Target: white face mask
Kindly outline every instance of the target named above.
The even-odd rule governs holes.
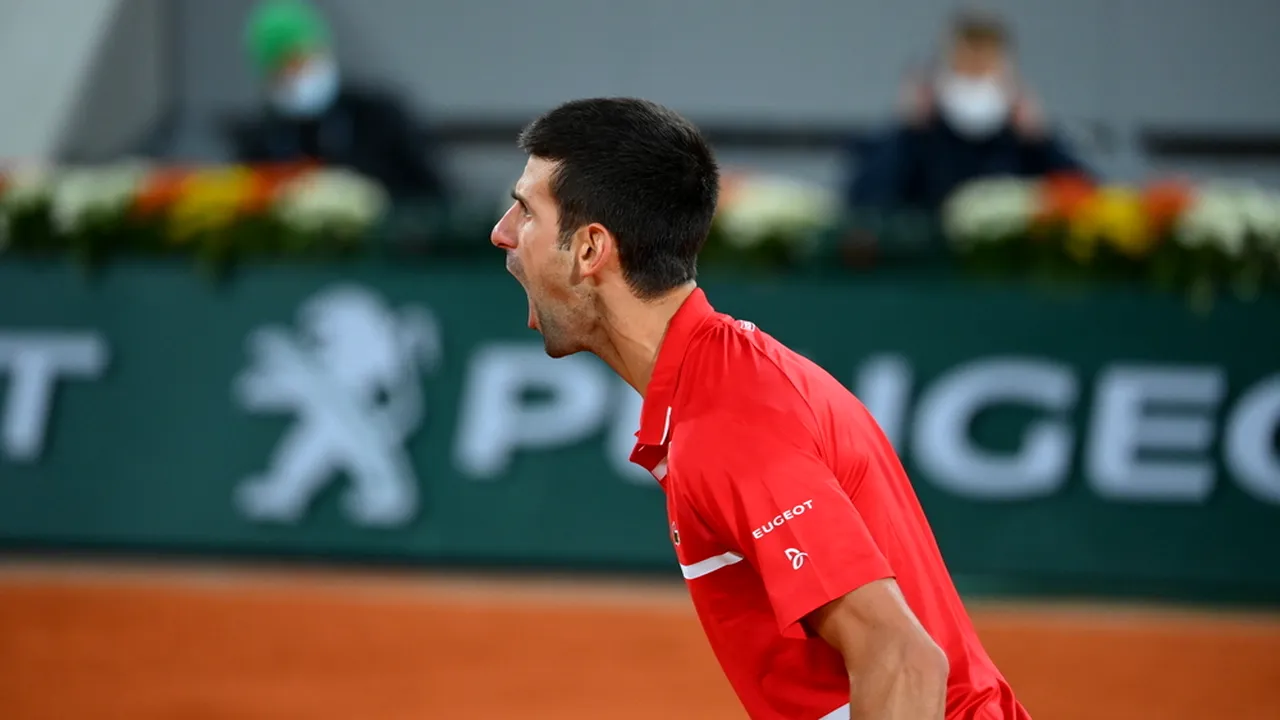
[[[937,87],[937,96],[940,111],[948,124],[960,134],[973,139],[981,139],[991,136],[1004,126],[1011,111],[1010,99],[998,80],[992,77],[978,78],[969,78],[951,75],[940,80]]]
[[[273,104],[284,115],[297,118],[308,118],[317,116],[329,108],[338,93],[338,75],[336,65],[332,60],[325,58],[311,61],[273,89],[271,96]]]

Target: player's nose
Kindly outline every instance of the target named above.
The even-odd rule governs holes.
[[[515,206],[513,205],[504,215],[492,229],[490,238],[491,244],[500,249],[507,250],[513,250],[516,246],[516,235],[513,230],[513,224],[511,220]]]

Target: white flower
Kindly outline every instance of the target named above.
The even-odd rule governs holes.
[[[803,241],[812,237],[811,231],[829,225],[838,214],[839,206],[833,194],[823,187],[790,178],[771,176],[757,176],[744,179],[734,192],[732,201],[718,208],[717,219],[725,231],[726,240],[741,248],[754,246],[772,234],[780,234],[789,240]]]
[[[8,169],[5,173],[4,191],[0,195],[0,250],[4,250],[10,243],[12,216],[34,208],[50,200],[55,174],[43,164],[25,163]]]
[[[1268,247],[1280,250],[1280,192],[1258,186],[1242,189],[1239,198],[1242,212],[1250,231]]]
[[[59,173],[54,184],[51,200],[51,213],[53,225],[58,232],[68,233],[78,231],[89,221],[95,218],[124,212],[133,200],[140,184],[148,174],[148,166],[140,163],[122,163],[116,165],[67,169]]]
[[[1267,198],[1265,193],[1257,188],[1230,183],[1218,182],[1208,184],[1198,191],[1189,209],[1179,218],[1174,234],[1176,241],[1186,248],[1213,248],[1231,257],[1238,257],[1244,252],[1250,235],[1255,234],[1266,239],[1274,236],[1276,220],[1271,215],[1275,211],[1267,205],[1276,202]]]
[[[0,197],[0,205],[11,212],[23,210],[50,200],[56,179],[56,174],[52,168],[39,164],[23,164],[6,172],[6,181],[4,193]]]
[[[965,184],[948,198],[942,209],[942,222],[947,235],[953,242],[962,245],[972,245],[979,242],[1001,240],[1024,233],[1028,230],[1039,205],[1039,183],[1013,177],[996,177],[977,180]]]
[[[326,169],[306,174],[291,182],[283,189],[276,201],[275,210],[282,221],[301,232],[316,232],[330,230],[353,233],[364,232],[381,217],[389,202],[386,192],[379,184],[357,173],[342,169]]]

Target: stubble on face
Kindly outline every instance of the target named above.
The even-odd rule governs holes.
[[[539,280],[526,286],[535,320],[544,341],[544,349],[550,357],[559,358],[586,351],[592,351],[591,339],[594,328],[593,300],[588,289],[581,284],[573,282],[572,254],[568,248],[557,246],[547,264],[547,270]]]

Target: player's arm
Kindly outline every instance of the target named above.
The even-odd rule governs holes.
[[[697,511],[752,563],[764,582],[781,634],[791,637],[821,637],[842,653],[850,676],[852,718],[942,718],[948,669],[946,658],[915,617],[898,590],[893,571],[856,507],[822,458],[813,438],[800,423],[782,418],[767,422],[755,417],[749,425],[734,417],[700,418],[689,439],[699,447],[694,477],[687,478]]]
[[[891,720],[942,720],[945,715],[945,699],[949,665],[946,656],[925,631],[907,605],[893,578],[874,581],[822,606],[806,617],[805,623],[842,654],[850,678],[851,700],[850,719],[873,718]]]

